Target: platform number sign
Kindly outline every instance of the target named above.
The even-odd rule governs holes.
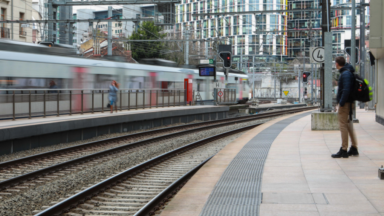
[[[325,51],[323,47],[310,47],[310,63],[324,63],[325,59]]]

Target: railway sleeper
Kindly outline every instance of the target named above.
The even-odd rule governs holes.
[[[110,206],[114,205],[119,206],[131,206],[138,207],[136,206],[140,207],[142,206],[144,202],[140,203],[130,202],[102,202],[95,200],[90,200],[85,202],[93,205],[96,206],[105,206],[110,205]]]
[[[95,210],[86,210],[79,208],[75,208],[73,211],[73,212],[78,213],[86,213],[86,215],[90,214],[97,215],[120,215],[124,216],[133,214],[136,212],[134,211],[117,211]]]
[[[145,199],[132,199],[116,198],[112,198],[106,197],[98,196],[91,199],[96,201],[99,200],[105,201],[122,202],[126,202],[141,203],[145,203],[148,201]]]

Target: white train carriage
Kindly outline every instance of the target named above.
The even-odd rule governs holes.
[[[55,81],[59,89],[98,89],[107,88],[112,80],[116,80],[121,84],[120,88],[141,89],[182,89],[184,78],[192,78],[194,81],[194,90],[199,91],[203,100],[213,100],[212,92],[214,88],[226,88],[224,87],[236,88],[238,99],[246,98],[248,94],[247,75],[230,73],[227,83],[224,79],[224,73],[217,72],[217,82],[213,82],[213,77],[199,77],[198,69],[190,69],[127,63],[108,61],[93,60],[78,58],[38,54],[33,54],[18,52],[0,51],[0,87],[3,89],[34,89],[47,88],[51,80]]]

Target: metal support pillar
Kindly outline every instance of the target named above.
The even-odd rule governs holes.
[[[184,30],[184,34],[186,38],[185,45],[184,55],[185,55],[184,57],[185,61],[185,65],[189,65],[189,32],[188,27],[185,28],[188,28]]]
[[[242,52],[241,50],[240,57],[240,64],[239,69],[242,70],[243,64],[243,59]]]
[[[297,67],[293,68],[296,70],[297,70],[298,76],[298,98],[300,104],[301,101],[301,72],[299,68]]]
[[[365,44],[365,7],[363,6],[361,7],[360,8],[360,76],[363,78],[365,78],[365,63],[366,59]],[[363,109],[365,105],[365,103],[360,103],[360,108]],[[363,5],[365,2],[365,0],[360,0],[360,5]]]
[[[282,87],[282,85],[281,87],[282,83],[279,79],[279,98],[282,98],[282,90],[281,92]],[[282,68],[280,64],[280,73],[279,73],[281,76],[282,72]]]
[[[303,63],[303,72],[302,77],[306,71],[305,64],[306,59],[305,58],[305,48],[304,48]],[[305,98],[304,91],[306,82],[305,84],[303,81],[303,100],[305,103]]]
[[[315,83],[314,88],[315,88],[314,92],[315,90],[315,96],[314,94],[315,98],[315,101],[317,104],[318,100],[318,93],[317,84],[318,70],[317,63],[315,66]]]
[[[276,100],[276,73],[274,76],[274,100]]]
[[[330,56],[328,56],[328,61],[327,60],[327,56],[329,52],[325,49],[325,62],[329,63],[323,63],[321,68],[320,69],[320,92],[321,90],[320,97],[321,102],[320,105],[320,111],[323,112],[331,111],[332,110],[332,103],[331,104],[330,103],[331,108],[329,108],[329,105],[327,99],[327,95],[330,94],[330,89],[332,89],[332,47],[331,45]],[[322,8],[322,26],[321,24],[322,32],[322,45],[325,47],[326,41],[325,36],[327,32],[330,32],[330,11],[331,5],[330,0],[322,0],[321,4]],[[330,72],[330,80],[328,80],[328,74],[326,78],[327,69],[331,68]],[[324,86],[329,86],[330,82],[330,87],[328,89]],[[332,41],[332,36],[330,39],[331,43]],[[327,80],[329,82],[327,85],[326,84]],[[330,63],[329,59],[331,59]],[[329,64],[331,65],[326,65]],[[332,97],[331,100],[332,101]]]
[[[252,74],[252,98],[255,98],[255,56],[252,56],[252,62],[253,64],[252,71],[253,69]]]
[[[112,56],[112,22],[110,21],[108,21],[108,51],[107,49],[108,53],[107,55],[109,56]],[[108,6],[108,17],[112,17],[112,6]]]
[[[355,9],[356,4],[355,0],[351,0],[352,5],[351,24],[351,58],[350,62],[353,68],[355,68],[356,64],[356,38],[355,34],[356,28],[356,16],[355,11],[356,13],[356,7]],[[353,107],[353,121],[354,123],[358,123],[359,121],[356,117],[356,106]],[[356,105],[356,101],[355,104]],[[361,68],[360,69],[361,71]]]
[[[13,5],[13,0],[11,0],[11,20],[14,20],[13,17],[14,6]],[[14,31],[13,27],[13,23],[11,23],[11,40],[13,40],[14,36],[13,38]]]
[[[68,44],[70,45],[73,45],[73,23],[68,23],[68,30],[69,28],[68,35],[69,40]]]
[[[311,101],[313,104],[313,94],[314,88],[313,90],[314,80],[314,76],[313,65],[311,62]]]
[[[325,38],[325,47],[324,45],[325,50],[324,77],[324,84],[323,82],[324,90],[324,94],[323,92],[324,98],[323,97],[324,105],[324,112],[332,112],[332,61],[332,32],[325,32],[325,35],[322,36]]]
[[[205,41],[205,54],[206,58],[210,58],[208,56],[208,43],[209,42]]]

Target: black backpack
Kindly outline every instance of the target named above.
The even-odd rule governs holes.
[[[373,94],[372,89],[369,85],[369,82],[365,79],[364,79],[360,76],[356,74],[352,73],[354,77],[354,83],[352,87],[352,91],[351,94],[353,98],[353,100],[356,100],[364,103],[367,102],[371,101],[372,99]]]

